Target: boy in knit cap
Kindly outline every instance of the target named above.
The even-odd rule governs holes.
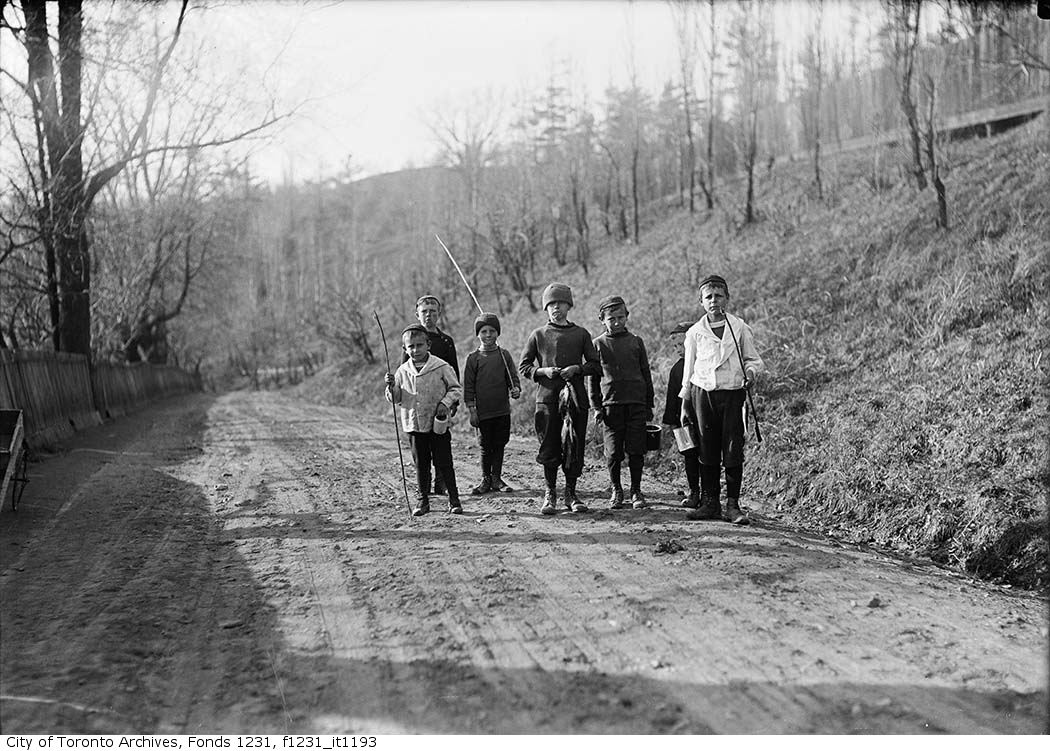
[[[604,449],[611,485],[610,506],[614,509],[624,508],[624,496],[621,480],[621,466],[625,453],[629,464],[631,504],[636,510],[647,506],[641,487],[647,423],[652,417],[654,404],[654,389],[646,350],[643,339],[627,330],[629,311],[621,296],[608,296],[599,301],[599,317],[606,331],[593,340],[601,368],[601,375],[590,378],[590,396],[596,424],[603,425]]]
[[[739,497],[742,481],[745,427],[743,413],[747,390],[764,370],[764,364],[756,349],[751,328],[741,319],[724,312],[730,298],[727,283],[721,276],[709,275],[699,283],[699,301],[706,314],[686,332],[682,388],[679,394],[683,401],[679,419],[682,424],[696,422],[699,439],[700,486],[701,490],[699,507],[689,509],[688,519],[722,519],[738,524],[748,524],[749,520],[739,507]],[[725,468],[727,499],[724,513],[720,501],[720,478],[722,464]],[[692,405],[692,415],[686,408],[686,402]]]
[[[481,453],[482,481],[471,493],[478,496],[493,491],[508,492],[513,490],[502,478],[504,451],[510,436],[511,421],[510,398],[517,399],[521,394],[519,378],[509,353],[498,346],[497,340],[501,332],[500,321],[494,313],[482,313],[475,320],[475,331],[481,345],[467,356],[464,371],[464,403],[468,410],[471,427],[478,428]]]
[[[418,322],[425,330],[430,344],[430,354],[443,360],[451,366],[457,378],[460,379],[460,372],[455,344],[451,336],[439,329],[438,324],[443,307],[439,298],[431,294],[425,294],[417,299],[415,307],[415,314]],[[446,493],[440,472],[434,471],[433,483],[433,492],[436,496]],[[408,357],[407,353],[402,356],[402,362],[406,361]],[[455,415],[456,407],[454,407],[451,414]]]
[[[573,512],[586,512],[588,507],[579,500],[576,492],[577,480],[582,472],[588,411],[584,377],[602,374],[590,334],[586,329],[568,321],[568,313],[573,305],[572,291],[567,285],[552,282],[542,293],[542,303],[549,322],[530,334],[519,364],[520,373],[537,384],[535,426],[539,447],[537,462],[543,465],[546,488],[541,513],[551,515],[556,513],[556,486],[558,467],[562,467],[565,477],[565,505]]]
[[[681,412],[684,406],[691,414],[692,406],[688,401],[684,402],[679,395],[683,385],[684,355],[684,337],[693,324],[688,320],[676,324],[670,332],[674,349],[678,357],[668,373],[665,406],[662,418],[662,423],[668,431],[682,427]],[[698,449],[694,447],[681,452],[689,491],[687,496],[681,504],[689,509],[697,508],[700,503],[699,458]],[[690,421],[695,424],[695,418]]]
[[[402,425],[408,436],[417,479],[417,502],[412,514],[418,517],[430,512],[429,500],[432,462],[443,478],[448,494],[448,512],[455,514],[462,513],[452,459],[451,438],[448,431],[435,432],[435,418],[443,422],[449,417],[462,396],[462,388],[450,364],[431,354],[427,331],[421,324],[412,324],[402,331],[403,348],[409,357],[395,372],[385,374],[387,400],[400,406]]]

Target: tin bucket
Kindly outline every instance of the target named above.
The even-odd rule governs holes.
[[[690,424],[685,426],[673,429],[673,435],[679,452],[684,452],[697,447],[693,429]]]
[[[447,416],[443,419],[435,416],[433,422],[433,433],[440,435],[447,432],[449,424],[449,420]]]
[[[660,425],[650,424],[646,424],[646,433],[645,448],[646,452],[655,451],[659,451],[661,446],[662,431]]]

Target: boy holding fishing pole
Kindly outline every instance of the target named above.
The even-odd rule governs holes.
[[[450,435],[447,428],[449,418],[462,396],[462,388],[456,375],[450,364],[430,353],[430,341],[426,328],[420,324],[412,324],[402,331],[402,346],[409,358],[393,373],[385,373],[386,399],[400,407],[402,426],[408,435],[412,456],[416,471],[417,487],[416,507],[412,510],[413,516],[422,516],[430,511],[431,461],[443,479],[448,493],[448,512],[455,514],[462,513],[453,464]]]
[[[513,490],[502,478],[505,447],[509,441],[511,426],[510,398],[518,399],[521,393],[520,382],[509,353],[496,344],[502,329],[498,317],[491,313],[481,313],[475,320],[475,330],[480,346],[468,355],[464,369],[464,403],[468,410],[470,425],[478,429],[481,454],[482,481],[471,491],[475,496],[491,492],[509,492]]]
[[[439,298],[431,294],[425,294],[417,299],[415,307],[415,315],[420,325],[425,329],[430,347],[430,354],[443,360],[451,366],[457,379],[461,378],[460,373],[455,343],[451,336],[439,329],[438,324],[442,311],[443,306]],[[446,491],[443,479],[435,464],[434,468],[433,489],[433,495],[443,495]],[[409,360],[406,352],[402,357],[402,362]],[[455,406],[450,414],[455,415]]]
[[[686,514],[689,520],[722,518],[736,524],[748,524],[749,520],[739,507],[739,497],[742,483],[745,429],[744,406],[750,387],[764,370],[764,364],[756,349],[750,327],[741,319],[725,312],[730,297],[726,280],[719,275],[708,275],[699,284],[699,301],[706,314],[686,331],[682,385],[679,395],[683,401],[679,417],[682,425],[695,422],[699,440],[700,502]],[[721,468],[724,464],[726,479],[726,507],[724,513],[721,506]]]
[[[654,403],[654,389],[644,340],[627,330],[629,312],[622,297],[614,295],[603,298],[599,303],[599,317],[606,331],[593,340],[601,368],[601,375],[590,378],[590,396],[596,423],[602,426],[605,454],[611,487],[610,506],[613,510],[623,508],[625,504],[621,478],[621,465],[626,454],[630,476],[630,500],[633,508],[640,509],[648,506],[641,486],[645,450],[647,422],[652,418]]]
[[[556,484],[559,465],[564,473],[565,483],[564,505],[574,513],[589,511],[576,494],[577,482],[583,467],[588,408],[584,376],[601,376],[601,368],[589,331],[567,320],[573,304],[572,290],[566,285],[552,282],[544,291],[541,300],[549,322],[530,334],[519,364],[520,375],[537,383],[535,414],[535,428],[539,446],[537,461],[544,467],[545,493],[541,513],[550,516],[557,512]]]

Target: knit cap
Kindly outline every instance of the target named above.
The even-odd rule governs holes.
[[[617,295],[611,295],[603,298],[599,301],[598,310],[599,308],[599,319],[601,319],[606,309],[622,306],[626,312],[628,312],[626,304],[622,297]]]
[[[486,325],[491,326],[497,331],[497,335],[501,333],[501,327],[500,322],[496,314],[492,313],[481,313],[476,318],[474,324],[475,333],[476,335],[480,333],[480,329]]]
[[[693,323],[689,321],[683,321],[676,323],[669,333],[671,335],[685,333],[690,329]]]
[[[712,284],[721,286],[725,290],[727,297],[729,293],[727,282],[722,276],[712,274],[707,276],[699,282],[697,289],[702,289],[705,285]]]
[[[545,309],[552,302],[565,302],[572,306],[574,305],[571,288],[566,285],[558,283],[551,283],[544,290],[542,296],[542,307]]]

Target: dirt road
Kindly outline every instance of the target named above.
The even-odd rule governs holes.
[[[31,480],[18,513],[0,513],[0,729],[5,733],[73,732],[272,733],[1039,733],[1047,728],[1047,608],[1044,600],[786,527],[756,509],[757,525],[741,528],[720,522],[686,522],[672,488],[651,483],[652,509],[604,511],[604,483],[593,461],[581,486],[596,513],[542,517],[533,494],[466,497],[464,516],[433,513],[419,520],[407,516],[389,419],[361,421],[347,410],[305,404],[272,392],[181,398],[79,435],[63,452],[31,466]],[[539,474],[531,441],[513,439],[506,475],[516,486],[535,487]],[[455,431],[459,483],[468,488],[477,481],[476,452],[461,426]]]

